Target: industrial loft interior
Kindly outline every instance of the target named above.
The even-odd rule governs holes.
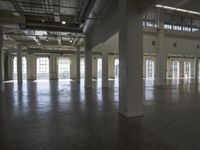
[[[0,0],[0,150],[200,150],[200,77],[200,0],[194,0]]]

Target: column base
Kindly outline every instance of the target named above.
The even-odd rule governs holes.
[[[125,118],[139,118],[143,117],[143,113],[135,114],[134,115],[132,114],[119,112],[119,115]]]

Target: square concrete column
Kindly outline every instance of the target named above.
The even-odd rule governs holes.
[[[12,67],[13,63],[13,59],[10,53],[5,53],[4,64],[5,71],[4,72],[5,76],[4,74],[4,80],[6,81],[14,79],[13,78],[13,73],[12,69],[14,69]]]
[[[10,80],[9,69],[9,57],[8,53],[5,53],[4,58],[4,80],[6,81]]]
[[[98,58],[95,56],[93,56],[92,59],[92,77],[93,79],[97,79],[97,64]]]
[[[104,51],[102,53],[102,87],[108,87],[109,86],[108,73],[108,52]]]
[[[1,27],[0,28],[0,83],[3,82],[3,49],[2,51],[3,45],[3,31]]]
[[[166,73],[167,69],[166,71],[167,65],[167,55],[164,49],[164,30],[160,29],[158,39],[158,48],[156,56],[156,73],[155,84],[158,86],[162,86],[166,84]]]
[[[38,58],[34,57],[36,56],[31,55],[27,56],[27,80],[36,80],[37,72],[36,63],[36,59]]]
[[[77,78],[77,56],[78,55],[75,54],[71,55],[70,60],[70,79],[76,80]]]
[[[52,55],[51,57],[50,55],[49,64],[50,62],[49,68],[50,66],[50,80],[57,80],[58,78],[58,66],[57,57]]]
[[[109,74],[109,78],[114,79],[115,77],[115,56],[109,56],[108,65],[109,63],[109,70],[108,68],[109,72],[108,71]]]
[[[143,85],[142,74],[143,68],[142,70],[143,64],[143,33],[142,18],[143,14],[138,10],[139,8],[137,1],[129,0],[119,0],[119,21],[120,25],[119,32],[119,69],[119,96],[120,100],[119,104],[120,106],[119,110],[122,115],[126,117],[135,117],[142,116],[143,112]]]
[[[23,79],[22,72],[22,48],[20,44],[18,44],[17,47],[17,77],[18,83],[22,83]]]
[[[77,66],[77,82],[79,85],[80,81],[80,47],[77,47],[77,53],[76,55],[77,59],[76,57],[77,64],[76,62]]]
[[[85,56],[85,88],[92,88],[92,49],[90,49],[87,45],[86,43]]]
[[[196,55],[194,62],[194,67],[195,65],[194,69],[195,73],[194,77],[195,79],[195,83],[198,84],[199,68],[198,69],[199,59]]]
[[[180,77],[183,78],[184,76],[184,63],[183,58],[180,62],[179,60],[180,66]]]

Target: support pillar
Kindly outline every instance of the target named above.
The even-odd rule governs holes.
[[[109,62],[108,60],[109,67],[108,71],[109,69],[109,78],[114,79],[115,77],[115,57],[113,56],[109,56]]]
[[[97,79],[97,66],[98,58],[95,56],[93,56],[92,61],[92,77],[93,79]]]
[[[6,53],[5,56],[5,64],[4,62],[5,66],[4,64],[5,68],[5,75],[4,76],[6,81],[14,79],[13,78],[13,66],[12,68],[13,64],[13,59],[10,53]]]
[[[51,57],[50,55],[50,67],[49,65],[50,69],[50,80],[57,80],[58,78],[58,68],[57,57],[52,55]]]
[[[4,57],[5,55],[4,60],[4,80],[6,81],[10,80],[9,77],[9,57],[8,53],[5,53]]]
[[[85,56],[85,88],[92,88],[92,50],[88,45],[87,41],[86,41]]]
[[[162,86],[166,84],[166,75],[167,59],[167,54],[165,53],[164,46],[164,30],[161,29],[159,32],[158,43],[158,51],[156,57],[156,77],[155,84],[158,86]]]
[[[79,85],[80,81],[80,47],[77,47],[77,59],[76,57],[77,63],[77,82]]]
[[[27,58],[27,80],[36,80],[37,76],[36,78],[37,74],[37,70],[36,66],[37,66],[36,62],[37,58],[35,56],[31,55],[30,54]]]
[[[0,29],[0,83],[4,82],[3,81],[3,49],[2,51],[3,45],[3,31],[1,26]]]
[[[103,51],[102,54],[102,87],[108,87],[109,86],[108,73],[108,53],[105,51]]]
[[[120,21],[119,19],[120,24],[119,33],[119,60],[120,64],[119,73],[120,74],[119,81],[119,98],[120,96],[119,108],[120,114],[126,117],[137,117],[142,116],[143,112],[143,82],[142,78],[143,54],[143,35],[142,16],[143,16],[142,12],[139,12],[139,5],[137,1],[129,0],[119,0],[119,5],[120,5],[119,9]]]
[[[71,59],[70,68],[70,79],[76,80],[77,78],[77,55],[71,55]]]
[[[194,78],[195,76],[195,84],[198,84],[198,77],[199,73],[198,75],[199,70],[198,66],[199,62],[199,59],[196,55],[194,62],[195,60],[194,64],[195,68],[194,69],[195,73]]]
[[[180,62],[179,60],[180,66],[180,77],[183,78],[184,78],[184,62],[183,58]]]
[[[22,83],[23,79],[22,74],[22,50],[21,45],[18,44],[17,47],[17,77],[18,83]]]

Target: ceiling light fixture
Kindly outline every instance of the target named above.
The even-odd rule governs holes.
[[[155,7],[159,8],[163,8],[164,9],[176,11],[181,12],[187,13],[195,15],[200,15],[200,12],[193,11],[179,8],[169,6],[161,5],[156,5]]]
[[[65,25],[66,23],[66,21],[62,21],[62,24]]]
[[[45,21],[42,17],[41,21],[44,23]]]
[[[72,43],[74,41],[71,40],[68,42]]]

